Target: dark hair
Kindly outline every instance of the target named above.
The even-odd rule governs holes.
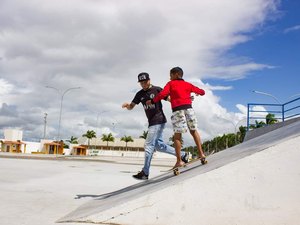
[[[179,67],[175,67],[171,69],[170,72],[172,74],[178,73],[180,76],[181,78],[183,75],[183,70]]]

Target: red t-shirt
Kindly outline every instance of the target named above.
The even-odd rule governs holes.
[[[171,106],[173,111],[175,111],[192,107],[191,93],[194,93],[200,95],[204,95],[205,91],[204,90],[197,87],[190,83],[185,81],[182,79],[175,79],[177,80],[172,80],[167,83],[161,92],[160,92],[152,99],[153,103],[155,103],[168,96],[170,96],[171,100]]]

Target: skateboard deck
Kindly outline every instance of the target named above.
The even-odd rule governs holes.
[[[173,172],[175,176],[179,175],[181,170],[187,167],[191,164],[195,163],[199,161],[201,161],[201,164],[204,165],[208,163],[207,158],[209,156],[213,154],[214,152],[213,150],[212,152],[208,154],[205,158],[200,158],[194,159],[190,161],[189,162],[184,164],[184,165],[179,167],[175,167],[171,169],[164,171],[162,172],[169,172],[173,171]]]
[[[189,165],[198,161],[201,161],[201,164],[204,165],[208,163],[209,162],[205,159],[207,158],[200,158],[192,160],[189,162],[184,164],[183,166],[172,168],[171,171],[173,171],[174,175],[176,176],[180,174],[181,169],[183,169],[185,167],[189,166]]]

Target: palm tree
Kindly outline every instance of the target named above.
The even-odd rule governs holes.
[[[96,132],[92,130],[88,130],[85,134],[82,135],[82,137],[87,137],[88,139],[88,149],[90,145],[90,141],[92,138],[96,138]]]
[[[65,140],[71,144],[78,144],[78,138],[73,136],[71,136],[70,140]]]
[[[278,122],[278,120],[276,119],[274,114],[268,113],[266,116],[266,122],[261,121],[257,122],[259,121],[255,120],[255,125],[253,124],[249,126],[251,127],[249,128],[254,129],[262,127],[265,127],[263,126],[274,124]]]
[[[266,123],[267,125],[274,124],[278,122],[278,120],[276,119],[274,114],[269,113],[269,114],[266,115]]]
[[[253,129],[259,128],[265,126],[266,124],[266,123],[262,121],[258,122],[259,121],[255,120],[255,125],[252,124],[251,126],[250,124],[250,128]]]
[[[126,136],[126,135],[122,137],[121,140],[121,141],[125,141],[126,143],[126,152],[127,150],[127,146],[128,142],[133,142],[133,140],[131,136]]]
[[[107,143],[107,149],[108,147],[108,142],[114,142],[115,138],[113,137],[112,133],[108,133],[110,134],[103,134],[101,139],[102,141],[106,141]]]
[[[146,139],[148,134],[148,131],[143,131],[143,134],[140,136],[138,137],[141,138]]]
[[[239,132],[236,134],[238,139],[238,142],[241,143],[242,143],[246,134],[247,128],[244,126],[240,126],[239,128]]]

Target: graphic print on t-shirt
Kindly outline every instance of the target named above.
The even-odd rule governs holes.
[[[160,101],[154,104],[148,105],[147,106],[146,101],[153,99],[157,93],[158,93],[162,90],[161,88],[156,86],[153,86],[147,90],[141,90],[137,93],[132,101],[133,103],[137,104],[142,103],[143,106],[147,117],[148,119],[149,126],[159,124],[166,123],[166,118],[164,114],[162,109],[162,105]]]

